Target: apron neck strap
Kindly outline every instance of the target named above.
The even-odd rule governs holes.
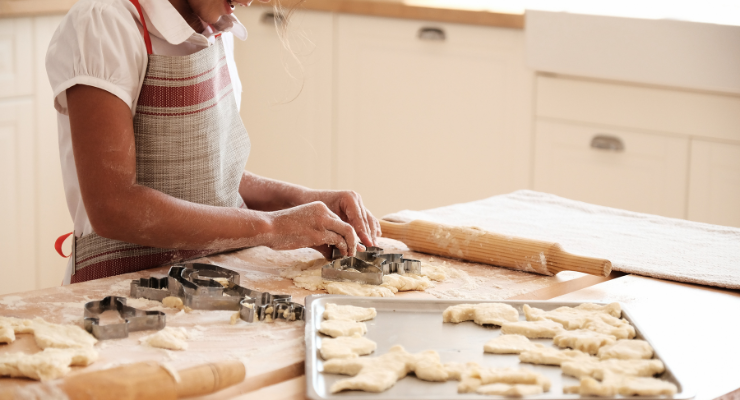
[[[140,4],[138,0],[130,0],[137,10],[138,11],[143,28],[143,34],[147,51],[147,54],[151,55],[153,53],[152,48],[150,37],[142,10]]]

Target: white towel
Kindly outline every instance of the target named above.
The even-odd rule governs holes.
[[[473,226],[497,233],[559,243],[564,250],[574,254],[604,258],[611,261],[614,270],[664,279],[735,289],[740,289],[740,229],[632,212],[575,201],[544,193],[522,190],[510,194],[497,196],[482,200],[422,211],[406,210],[385,216],[384,219],[394,222],[409,222],[417,219],[459,226]]]

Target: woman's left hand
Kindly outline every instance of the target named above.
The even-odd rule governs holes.
[[[311,199],[321,201],[326,204],[328,208],[343,220],[351,225],[364,245],[371,246],[376,246],[376,240],[381,234],[380,224],[370,211],[366,209],[359,194],[353,191],[325,190],[311,190]]]

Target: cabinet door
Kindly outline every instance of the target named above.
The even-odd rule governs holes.
[[[33,110],[33,103],[29,98],[19,100],[0,100],[0,177],[0,252],[3,256],[3,261],[0,265],[0,294],[36,289],[34,193]]]
[[[537,121],[536,129],[534,189],[581,201],[640,212],[656,214],[670,217],[685,218],[688,158],[688,138],[683,138],[593,126],[544,121]],[[618,142],[622,144],[623,150],[607,149],[612,145],[616,147]]]
[[[8,18],[0,20],[0,98],[33,94],[33,68],[32,23],[30,18]]]
[[[533,74],[524,67],[524,50],[523,33],[518,30],[383,18],[340,15],[338,19],[337,58],[337,154],[335,168],[338,187],[358,191],[369,209],[378,216],[403,209],[423,209],[479,199],[528,187],[530,170],[531,89]]]
[[[249,30],[249,38],[243,42],[237,39],[235,45],[235,58],[243,88],[241,108],[241,115],[252,142],[252,149],[246,169],[258,174],[315,188],[331,188],[332,75],[333,17],[329,12],[297,11],[291,20],[285,44],[281,40],[274,25],[274,15],[271,7],[237,7],[236,14]],[[289,45],[293,52],[286,50],[284,44]]]
[[[692,140],[691,147],[691,157],[689,181],[689,194],[688,219],[696,221],[722,225],[740,227],[740,145],[712,142],[700,140]]]

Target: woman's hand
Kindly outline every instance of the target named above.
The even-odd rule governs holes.
[[[381,235],[381,231],[380,224],[370,211],[365,208],[360,195],[353,191],[315,190],[311,190],[309,196],[312,201],[318,200],[322,202],[335,214],[343,221],[347,222],[353,227],[363,244],[370,246],[375,246],[377,238]]]
[[[331,258],[330,246],[336,246],[344,256],[354,256],[361,248],[352,226],[344,222],[321,201],[315,201],[310,203],[278,211],[271,212],[271,228],[268,235],[266,246],[276,250],[286,250],[307,247],[313,248],[321,252],[327,259]]]

